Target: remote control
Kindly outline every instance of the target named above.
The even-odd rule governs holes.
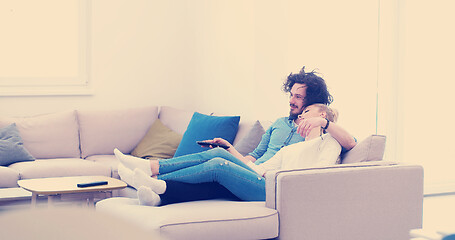
[[[213,143],[202,141],[197,141],[198,144],[204,146],[211,146],[215,148],[216,147],[221,147],[225,149],[227,149],[230,147],[228,146],[223,144]]]
[[[77,184],[77,187],[83,188],[86,187],[97,186],[102,185],[106,185],[109,183],[106,181],[95,181],[97,182],[81,183]]]

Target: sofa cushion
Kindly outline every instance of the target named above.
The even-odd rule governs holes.
[[[116,148],[125,153],[130,153],[145,135],[158,116],[158,107],[154,106],[147,107],[115,110],[96,111],[90,110],[77,110],[80,129],[81,147],[82,158],[92,155],[99,154],[113,154],[113,150]]]
[[[120,179],[119,175],[118,174],[118,164],[121,162],[114,156],[116,155],[93,155],[88,157],[84,160],[95,162],[102,165],[110,168],[111,170],[111,177],[115,178]]]
[[[168,127],[172,130],[182,135],[183,135],[186,130],[191,119],[194,113],[194,111],[190,111],[178,109],[167,106],[162,106],[160,109],[159,118],[164,125]]]
[[[63,159],[51,159],[37,160],[30,162],[23,162],[15,163],[9,166],[11,168],[19,172],[22,180],[23,179],[54,177],[79,176],[89,176],[94,175],[111,176],[111,168],[107,166],[90,161],[85,160],[81,159],[71,158],[65,158]]]
[[[180,134],[184,134],[189,124],[194,113],[194,111],[190,111],[178,109],[167,106],[161,106],[160,111],[159,118],[164,125],[168,127],[172,130]],[[239,123],[238,131],[233,143],[235,145],[247,135],[257,120],[245,120],[241,119]],[[227,116],[222,114],[213,113],[206,115],[217,116]]]
[[[238,130],[235,138],[233,144],[234,145],[238,144],[242,139],[246,137],[246,136],[250,131],[253,127],[256,121],[248,120],[241,118],[239,122]]]
[[[156,120],[148,131],[146,135],[140,142],[132,152],[131,155],[142,158],[155,159],[160,159],[171,158],[173,157],[182,138],[181,134],[175,132],[167,127],[159,120]]]
[[[379,161],[383,159],[384,151],[385,149],[386,137],[381,135],[371,135],[365,139],[357,144],[354,148],[345,153],[341,157],[341,163],[345,164],[350,163],[364,162],[373,161]]]
[[[15,205],[6,207],[2,206],[2,211],[0,215],[1,236],[3,240],[25,240],[30,239],[63,240],[123,240],[127,239],[134,240],[147,240],[158,239],[157,237],[150,234],[128,222],[115,218],[110,215],[94,211],[90,208],[75,207],[70,204],[61,204],[64,206],[52,207],[38,207],[32,210],[27,209],[25,203],[18,206]],[[22,195],[27,194],[26,189],[22,191],[15,191]],[[29,191],[29,195],[28,199],[32,198]],[[66,194],[61,197],[66,197]]]
[[[216,200],[199,201],[173,204],[157,207],[143,206],[139,205],[137,199],[125,198],[111,198],[100,201],[96,204],[96,210],[114,215],[132,222],[149,231],[153,231],[158,232],[167,239],[220,239],[220,236],[224,236],[228,239],[266,239],[273,238],[278,236],[278,213],[275,209],[267,208],[264,202],[247,202]]]
[[[248,128],[248,132],[243,135],[244,133],[242,132],[244,125],[240,124],[239,125],[239,129],[236,138],[234,142],[234,146],[238,152],[245,156],[246,155],[250,153],[257,147],[260,142],[265,131],[260,122],[256,121],[252,126]]]
[[[51,158],[80,157],[79,142],[79,136],[77,120],[75,111],[69,111],[57,113],[40,115],[31,117],[5,118],[0,118],[0,127],[2,127],[15,123],[20,133],[25,147],[33,157],[42,159]]]
[[[232,143],[237,133],[240,116],[210,116],[202,114],[195,112],[185,132],[174,156],[175,157],[204,151],[210,148],[204,148],[200,146],[195,142],[205,140],[216,138],[222,138]]]
[[[0,128],[0,166],[6,166],[10,164],[15,162],[28,161],[33,161],[34,159],[23,145],[22,139],[16,126],[15,123],[3,128]]]
[[[0,188],[17,187],[17,182],[20,178],[20,175],[18,171],[7,167],[0,166]]]

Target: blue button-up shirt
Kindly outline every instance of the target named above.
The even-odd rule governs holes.
[[[257,159],[255,164],[259,164],[264,162],[268,160],[276,154],[282,147],[306,140],[296,132],[297,128],[293,121],[286,117],[284,117],[277,120],[268,128],[266,132],[262,137],[261,141],[257,147],[250,155]]]

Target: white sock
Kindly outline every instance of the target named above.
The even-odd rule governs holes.
[[[134,187],[136,190],[138,186],[134,186],[134,177],[133,179],[134,172],[130,169],[126,167],[121,163],[119,163],[118,166],[118,173],[120,177],[121,180],[125,182],[130,186]]]
[[[145,186],[151,188],[151,190],[158,194],[163,194],[166,190],[166,183],[165,181],[156,179],[151,177],[141,170],[141,169],[137,168],[134,170],[133,179],[134,185],[139,186]]]
[[[116,148],[115,147],[114,152],[114,153],[118,160],[122,163],[128,168],[132,170],[138,168],[140,169],[150,176],[152,175],[152,173],[150,165],[150,160],[140,158],[128,155],[126,155],[121,152]]]
[[[140,186],[137,192],[137,194],[138,198],[141,205],[152,206],[158,206],[160,203],[160,196],[156,193],[150,188],[145,186]]]

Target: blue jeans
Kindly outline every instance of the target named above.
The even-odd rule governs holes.
[[[265,201],[265,179],[250,168],[244,163],[222,148],[215,148],[202,152],[170,159],[164,159],[159,161],[160,169],[160,173],[157,179],[178,181],[188,183],[194,183],[217,182],[225,187],[240,199],[248,201]]]

